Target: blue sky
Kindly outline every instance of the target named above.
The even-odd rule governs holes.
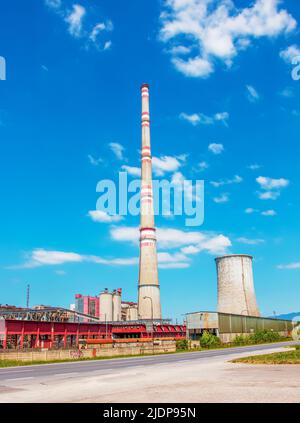
[[[140,130],[140,83],[150,83],[152,151],[155,177],[170,179],[203,179],[205,183],[205,223],[199,228],[184,227],[184,218],[155,218],[159,233],[160,280],[164,317],[180,318],[184,312],[216,308],[216,275],[214,257],[225,252],[253,254],[255,283],[260,310],[266,315],[299,310],[300,285],[299,224],[299,181],[300,81],[292,79],[292,59],[300,55],[299,25],[300,9],[296,1],[258,0],[254,1],[178,0],[160,1],[132,0],[128,1],[64,0],[33,1],[11,0],[0,5],[0,55],[7,60],[7,81],[0,81],[0,184],[2,198],[0,212],[0,303],[25,305],[27,283],[31,283],[31,304],[70,305],[75,293],[96,294],[104,288],[123,287],[124,299],[136,300],[138,278],[136,232],[138,217],[114,218],[93,216],[98,196],[96,189],[97,181],[106,178],[116,180],[124,164],[131,178],[139,166]]]

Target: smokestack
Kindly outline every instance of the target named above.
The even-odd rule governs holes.
[[[218,277],[218,312],[243,315],[256,316],[261,316],[257,304],[253,280],[252,261],[252,256],[242,254],[240,255],[228,255],[216,258],[217,271]]]
[[[142,126],[141,175],[141,202],[140,251],[138,295],[138,314],[140,319],[161,319],[160,289],[158,278],[156,240],[156,230],[154,224],[154,214],[152,184],[152,163],[150,137],[149,93],[149,85],[144,83],[141,87],[142,105]]]

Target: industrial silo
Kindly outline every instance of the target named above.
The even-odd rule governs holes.
[[[134,321],[138,320],[138,310],[137,305],[132,305],[128,307],[126,311],[126,320],[129,321]]]
[[[113,293],[112,299],[113,307],[113,321],[121,321],[121,294],[120,290],[115,290]]]
[[[108,291],[108,289],[105,289],[104,291],[100,293],[99,300],[100,316],[99,320],[102,321],[112,321],[113,319],[113,294]]]
[[[239,255],[228,255],[216,258],[217,273],[218,279],[218,312],[254,316],[260,316],[259,310],[257,304],[253,281],[252,260],[252,256],[241,254]]]

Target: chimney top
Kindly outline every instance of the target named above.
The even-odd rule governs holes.
[[[149,89],[149,84],[145,83],[144,82],[141,86],[141,89],[144,88],[144,87]]]

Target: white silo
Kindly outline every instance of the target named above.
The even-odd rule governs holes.
[[[218,312],[254,316],[260,316],[255,293],[253,280],[252,261],[252,256],[243,254],[235,255],[228,255],[216,258],[216,262],[218,279]]]
[[[112,302],[113,300],[113,321],[121,321],[121,293],[119,290],[115,290],[113,293]]]
[[[138,310],[137,305],[132,305],[128,307],[126,311],[127,311],[126,316],[126,320],[129,321],[134,321],[138,320]]]
[[[102,321],[112,321],[113,319],[113,294],[111,293],[106,289],[104,291],[100,293],[99,300],[99,305],[100,313],[99,320]]]

